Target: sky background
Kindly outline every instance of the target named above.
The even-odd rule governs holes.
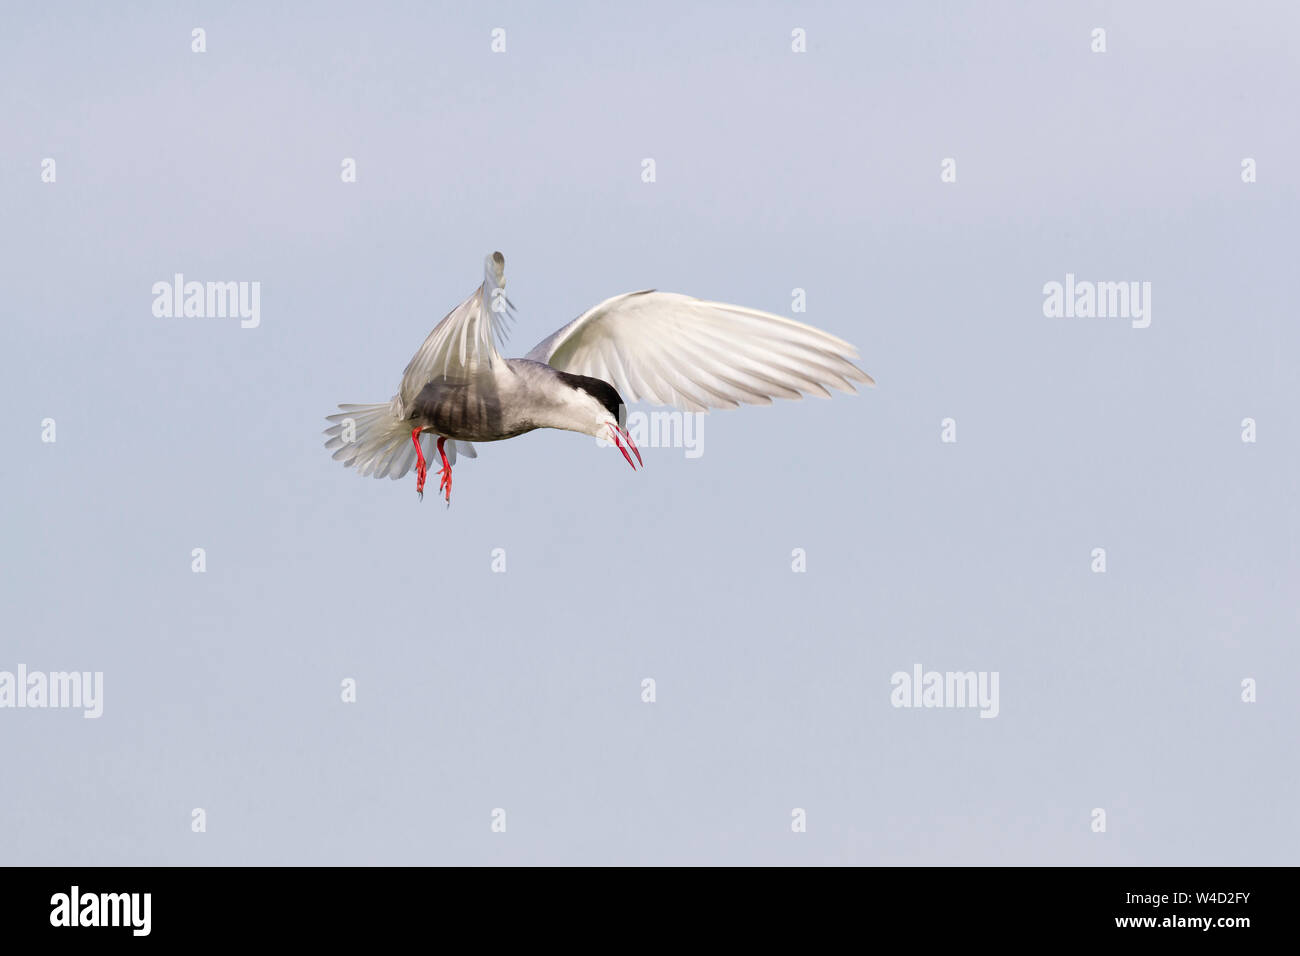
[[[0,33],[0,297],[4,347],[0,669],[103,671],[105,711],[0,710],[0,863],[25,864],[1297,864],[1300,404],[1295,306],[1300,10],[1290,3],[856,4],[412,4],[9,4]],[[877,389],[710,415],[701,456],[646,447],[644,473],[582,435],[540,430],[458,463],[451,509],[403,481],[363,479],[329,459],[321,432],[337,402],[385,402],[429,328],[479,283],[484,254],[501,249],[519,320],[506,352],[516,356],[605,296],[652,286],[790,315],[793,288],[807,290],[806,321],[855,343]],[[1043,286],[1070,272],[1082,279],[1152,283],[1152,323],[1043,317]],[[892,708],[890,676],[923,668],[1000,673],[1000,714]],[[195,280],[261,282],[261,321],[154,318],[151,287],[179,272]],[[957,159],[957,183],[939,181],[943,158]],[[1257,160],[1258,183],[1242,183],[1242,158]],[[1093,28],[1106,28],[1107,53],[1090,52]],[[191,53],[192,28],[206,29],[207,53]],[[507,810],[507,833],[490,831],[492,809]],[[356,158],[358,182],[341,182],[343,158]],[[807,30],[807,53],[791,52],[792,29]],[[956,420],[957,443],[940,442],[942,419]],[[1107,549],[1107,573],[1090,571],[1095,547]]]

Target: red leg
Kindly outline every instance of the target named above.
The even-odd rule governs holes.
[[[416,427],[412,432],[412,439],[417,451],[417,463],[416,467],[417,481],[417,491],[422,501],[424,485],[427,477],[427,464],[422,452],[420,441],[421,427]]]
[[[452,471],[444,450],[445,437],[440,436],[437,443],[437,449],[441,457],[442,463],[442,468],[440,474],[440,482],[439,491],[445,490],[446,501],[449,505],[452,480]]]

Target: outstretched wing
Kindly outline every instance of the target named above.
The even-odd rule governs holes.
[[[513,318],[513,304],[505,297],[504,258],[499,251],[486,258],[484,280],[480,287],[441,321],[432,331],[405,369],[399,392],[403,404],[408,410],[425,385],[437,378],[451,382],[467,382],[502,361],[496,344],[505,340],[508,319]]]
[[[595,377],[611,383],[627,401],[646,401],[693,411],[750,404],[770,404],[773,398],[800,399],[804,392],[829,398],[827,387],[853,392],[855,382],[873,385],[873,379],[851,362],[858,354],[852,345],[834,336],[793,320],[740,306],[704,301],[680,294],[644,291],[615,296],[597,305],[537,345],[526,357],[564,371]]]

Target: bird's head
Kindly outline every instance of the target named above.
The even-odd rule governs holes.
[[[640,453],[623,424],[626,406],[616,389],[605,381],[591,377],[560,372],[560,377],[572,391],[572,402],[584,425],[580,430],[597,438],[611,442],[617,447],[635,471],[638,464],[643,464]]]

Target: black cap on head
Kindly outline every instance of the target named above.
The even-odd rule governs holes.
[[[602,404],[616,421],[622,422],[621,407],[625,404],[614,387],[602,380],[593,377],[571,374],[562,371],[558,373],[562,380],[571,387],[581,390],[589,394]]]

